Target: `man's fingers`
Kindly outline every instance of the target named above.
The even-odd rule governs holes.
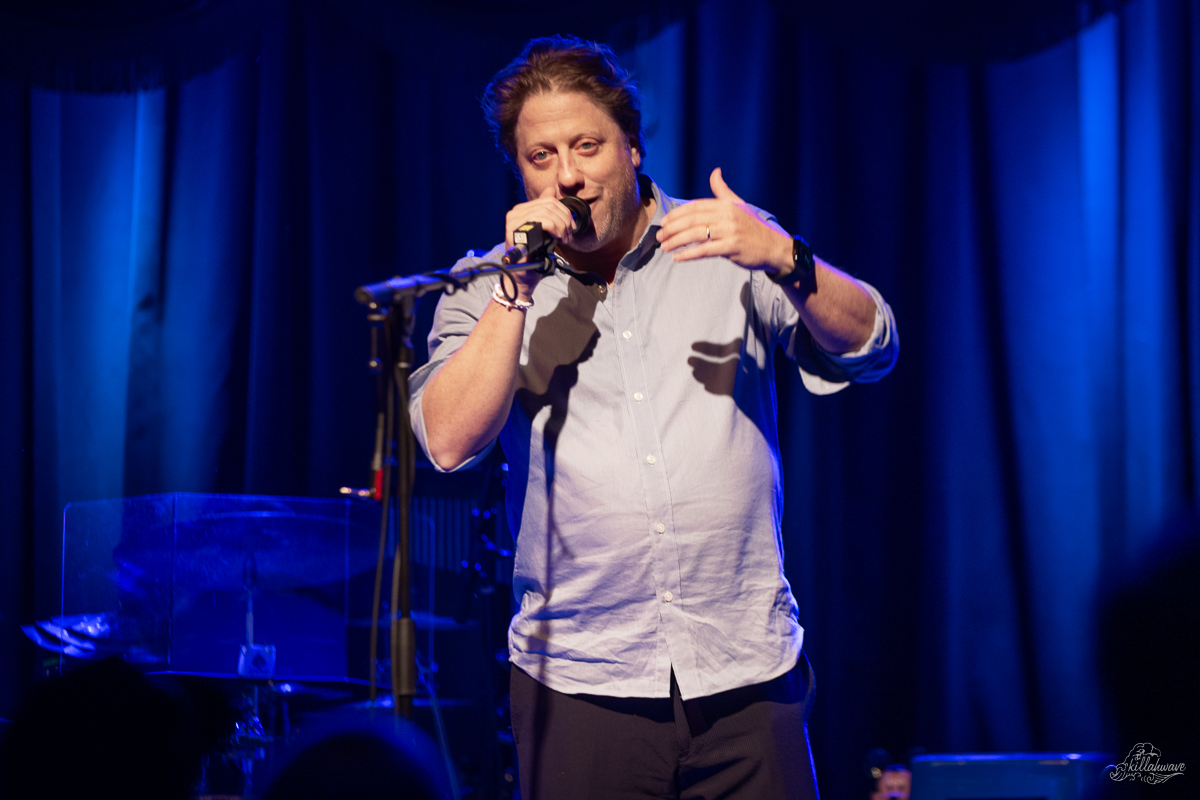
[[[710,175],[710,187],[715,198],[723,200],[730,200],[737,203],[745,202],[740,197],[730,189],[723,179],[721,167],[716,167]]]
[[[716,256],[724,257],[748,269],[760,269],[767,265],[777,266],[783,247],[791,248],[790,238],[777,224],[760,219],[724,181],[721,169],[717,168],[711,173],[710,182],[715,198],[691,201],[672,210],[665,218],[657,236],[663,250],[670,253],[675,261],[687,261]]]
[[[556,200],[556,188],[551,185],[546,187],[538,197],[537,202],[545,201],[536,216],[532,217],[524,222],[535,221],[540,222],[545,230],[558,239],[568,239],[573,226],[573,221],[568,208]]]
[[[568,208],[556,199],[554,186],[549,186],[535,198],[513,207],[506,216],[506,240],[508,247],[512,246],[512,232],[520,226],[530,222],[539,222],[548,233],[561,241],[570,242],[574,222]]]
[[[701,234],[700,239],[704,238],[703,231],[705,226],[715,226],[718,222],[729,220],[728,210],[715,200],[696,200],[678,207],[670,212],[664,220],[659,235],[659,241],[663,242],[681,232],[699,227]]]
[[[713,241],[703,241],[693,246],[685,248],[678,249],[671,253],[672,259],[677,262],[693,260],[713,256],[727,256],[725,249],[720,243]]]
[[[702,224],[695,224],[682,228],[664,236],[665,232],[660,230],[659,240],[664,251],[669,252],[675,249],[691,244],[703,244],[709,241],[716,235],[709,226]]]

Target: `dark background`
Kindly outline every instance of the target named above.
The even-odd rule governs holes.
[[[857,796],[856,773],[868,749],[1121,751],[1095,667],[1096,605],[1106,586],[1150,545],[1165,518],[1197,504],[1200,436],[1200,2],[1032,3],[613,2],[576,11],[527,2],[124,2],[6,5],[0,16],[0,717],[8,714],[37,676],[40,657],[16,626],[58,612],[61,508],[72,501],[171,491],[332,496],[340,485],[364,485],[373,442],[374,378],[367,372],[368,328],[352,289],[385,277],[447,266],[467,249],[492,246],[519,187],[493,148],[476,101],[488,79],[529,37],[564,31],[612,42],[645,92],[647,172],[675,197],[708,196],[707,174],[720,165],[731,188],[807,237],[821,256],[877,286],[895,309],[902,345],[898,368],[885,381],[820,399],[805,394],[791,364],[779,365],[787,562],[819,687],[810,729],[821,785],[829,797]]]

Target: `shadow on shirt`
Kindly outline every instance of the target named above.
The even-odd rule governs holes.
[[[762,396],[754,389],[759,385],[753,380],[738,387],[738,377],[759,368],[755,360],[744,352],[747,337],[760,337],[755,328],[754,311],[751,304],[749,281],[742,286],[739,298],[746,324],[743,335],[724,343],[705,341],[694,341],[691,346],[693,354],[686,360],[695,379],[709,394],[730,397],[748,419],[758,424],[765,419]],[[773,343],[763,343],[769,353],[773,350]],[[764,435],[771,436],[771,430],[763,430]],[[768,358],[768,369],[774,368]]]
[[[695,342],[692,346],[694,351],[704,358],[692,355],[687,362],[692,369],[695,379],[711,394],[733,397],[743,341],[740,337],[724,344],[719,344],[708,342]]]
[[[555,457],[559,437],[567,417],[570,392],[578,382],[580,365],[592,357],[601,335],[593,320],[598,299],[584,285],[574,279],[568,283],[568,293],[551,312],[538,320],[529,341],[530,360],[521,373],[522,387],[516,391],[515,399],[529,419],[533,420],[543,407],[550,407],[550,414],[543,428],[543,442],[547,512],[546,535],[558,541],[546,541],[542,592],[545,604],[549,602],[554,588],[554,556],[556,543],[562,557],[572,560],[574,556],[554,522],[554,503]],[[532,638],[548,642],[550,635],[548,620],[537,622]],[[538,680],[544,682],[545,675],[537,675]]]

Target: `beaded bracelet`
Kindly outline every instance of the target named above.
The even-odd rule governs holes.
[[[510,299],[505,295],[499,281],[494,286],[492,295],[492,299],[497,303],[509,310],[515,309],[523,312],[534,305],[532,301],[524,301],[517,299]]]

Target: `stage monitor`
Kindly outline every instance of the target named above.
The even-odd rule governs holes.
[[[1105,767],[1114,762],[1110,755],[1097,753],[1002,753],[998,754],[931,754],[914,757],[912,764],[912,800],[1092,800],[1102,789]]]

